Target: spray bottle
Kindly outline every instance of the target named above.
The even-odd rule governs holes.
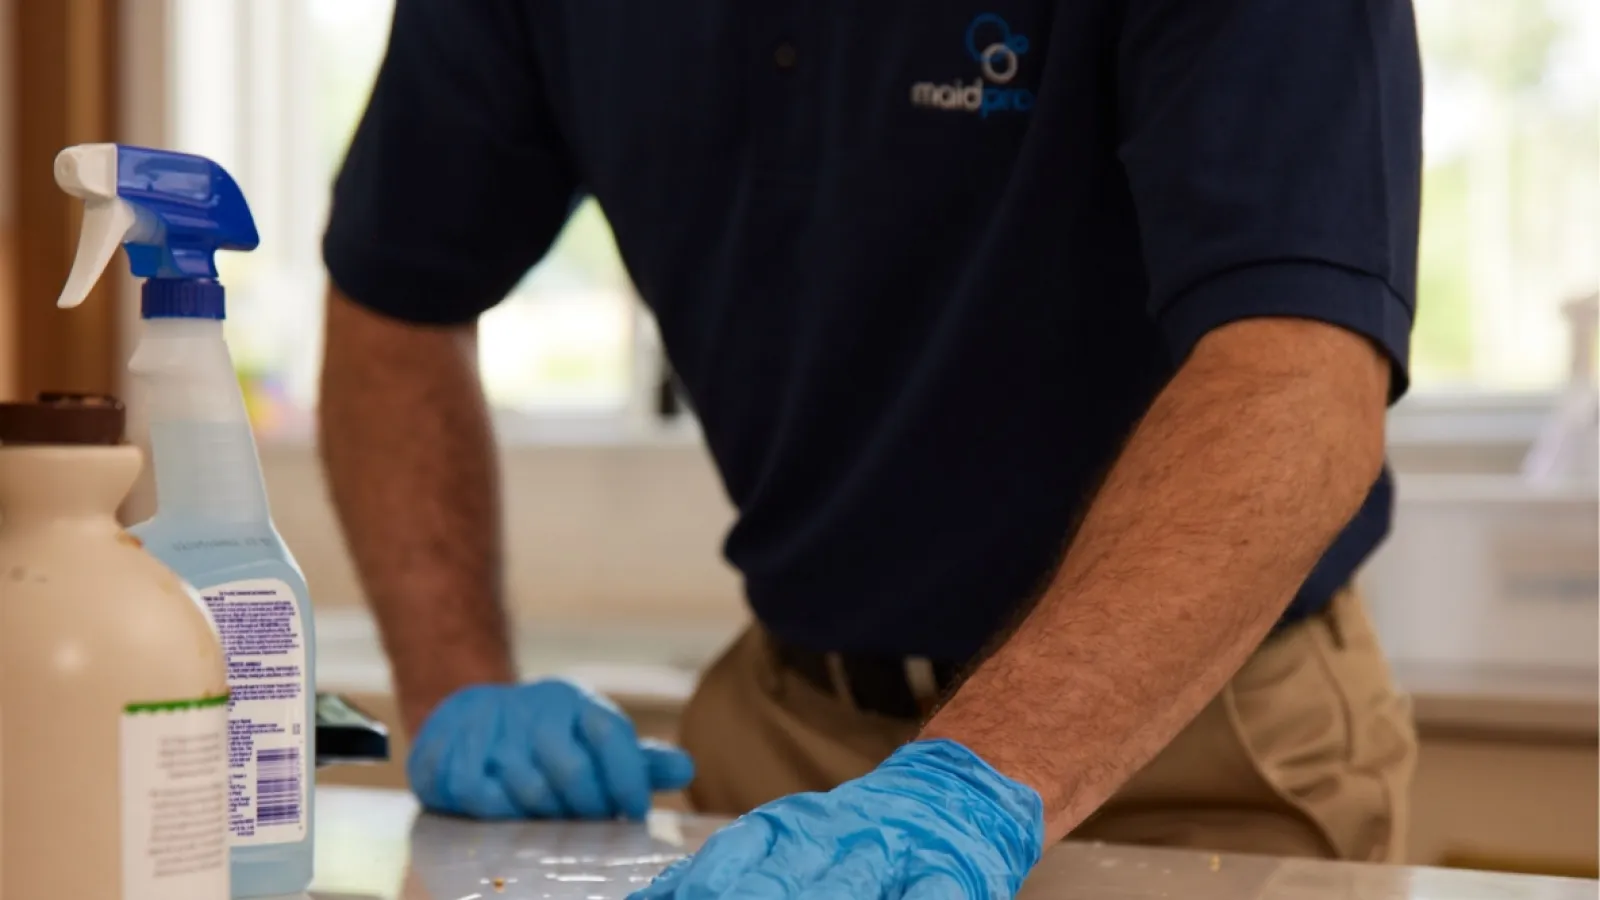
[[[153,554],[199,592],[227,656],[229,700],[229,819],[233,897],[240,898],[299,893],[311,882],[314,737],[314,643],[311,610],[304,578],[272,522],[260,465],[240,387],[223,334],[225,288],[217,282],[216,250],[252,250],[258,243],[257,231],[240,189],[224,169],[206,158],[124,145],[98,144],[67,148],[55,159],[55,177],[62,189],[86,203],[78,252],[58,306],[81,304],[120,244],[142,286],[142,333],[130,362],[148,425],[156,488],[156,513],[131,530]]]
[[[1570,365],[1568,382],[1558,403],[1523,462],[1522,473],[1525,478],[1538,485],[1567,484],[1593,484],[1600,479],[1600,413],[1600,388],[1596,382],[1595,345],[1600,323],[1600,294],[1591,294],[1571,301],[1564,306],[1570,338]]]

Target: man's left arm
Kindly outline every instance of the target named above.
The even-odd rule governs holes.
[[[1067,834],[1151,758],[1217,693],[1271,629],[1325,550],[1361,505],[1382,469],[1385,405],[1404,391],[1414,296],[1419,207],[1421,86],[1413,16],[1409,0],[1323,0],[1315,2],[1128,0],[1118,48],[1120,148],[1138,218],[1150,290],[1150,310],[1182,364],[1133,433],[1107,476],[1047,592],[1020,628],[928,724],[923,737],[952,739],[1042,796],[1046,843]]]
[[[1308,320],[1279,318],[1243,320],[1208,333],[1141,422],[1097,495],[1053,583],[1023,625],[928,724],[922,737],[952,739],[1042,795],[1047,844],[1065,836],[1162,748],[1220,689],[1269,631],[1329,543],[1360,506],[1383,466],[1383,419],[1390,382],[1388,360],[1371,342],[1342,328]]]

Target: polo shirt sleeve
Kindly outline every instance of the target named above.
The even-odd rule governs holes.
[[[1284,316],[1324,321],[1366,336],[1388,355],[1392,364],[1391,401],[1404,393],[1414,312],[1421,169],[1421,74],[1410,0],[1129,0],[1118,50],[1119,153],[1133,194],[1150,286],[1149,304],[1177,359],[1184,360],[1203,334],[1228,322],[1249,317]]]
[[[549,248],[571,210],[578,186],[544,94],[524,3],[511,0],[397,0],[385,59],[336,181],[322,250],[331,281],[355,302],[383,314],[413,323],[445,325],[469,322],[504,297]]]

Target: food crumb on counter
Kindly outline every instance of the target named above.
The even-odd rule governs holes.
[[[1216,855],[1212,855],[1210,858],[1209,865],[1210,871],[1215,872],[1220,871],[1221,863],[1220,856]]]

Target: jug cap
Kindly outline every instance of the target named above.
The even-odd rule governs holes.
[[[105,395],[58,393],[41,393],[36,403],[0,403],[0,446],[80,445],[111,446],[124,443],[125,409],[121,400]]]

